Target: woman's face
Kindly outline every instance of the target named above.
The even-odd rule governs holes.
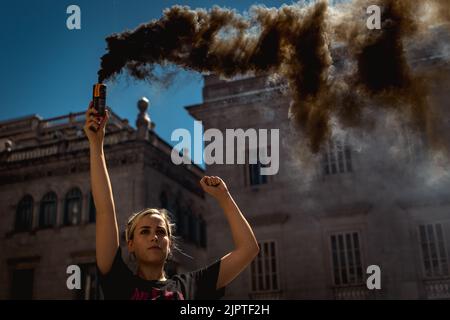
[[[140,264],[164,264],[170,251],[170,241],[167,228],[164,220],[159,214],[151,214],[143,217],[139,220],[134,231],[133,239],[128,242],[128,248],[130,253],[134,253]]]

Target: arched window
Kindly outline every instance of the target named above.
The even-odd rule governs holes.
[[[176,232],[178,236],[183,236],[184,231],[184,227],[182,218],[183,212],[183,199],[181,193],[178,191],[177,195],[175,196],[172,195],[168,200],[169,211],[171,211],[174,221],[176,228]]]
[[[195,234],[196,232],[196,217],[192,211],[192,209],[190,208],[188,208],[187,213],[187,217],[186,222],[187,220],[187,225],[188,233],[187,231],[188,240],[194,242],[195,242],[196,238]]]
[[[190,208],[185,206],[180,210],[178,221],[179,219],[178,225],[179,223],[179,231],[180,229],[179,236],[180,234],[183,238],[188,239],[189,235],[188,225],[189,221],[188,222],[190,212]]]
[[[162,191],[160,195],[160,200],[161,208],[168,209],[168,199],[167,195],[165,191]]]
[[[93,197],[92,192],[90,192],[89,203],[89,223],[95,223],[96,221],[96,210],[94,201]]]
[[[194,231],[193,238],[194,243],[198,246],[200,246],[200,220],[198,215],[194,215],[191,223],[193,223],[193,227]]]
[[[42,198],[40,206],[39,221],[39,227],[42,228],[52,227],[55,226],[56,222],[57,202],[57,195],[53,192],[49,192]]]
[[[73,188],[67,193],[65,198],[64,215],[64,225],[78,225],[81,221],[82,197],[82,194],[79,188]]]
[[[176,214],[175,217],[176,225],[177,235],[183,237],[185,236],[185,226],[183,218],[184,216],[184,208],[180,208]]]
[[[29,231],[32,229],[33,213],[33,198],[29,195],[25,195],[19,202],[17,207],[15,223],[15,231]]]
[[[204,219],[200,215],[199,223],[200,245],[202,248],[206,248],[207,244],[207,236],[206,223]]]

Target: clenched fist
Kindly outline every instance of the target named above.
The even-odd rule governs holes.
[[[224,181],[220,178],[216,176],[205,176],[200,180],[200,184],[205,192],[209,194],[218,200],[221,200],[227,197],[228,197],[229,193],[228,194],[228,189]]]

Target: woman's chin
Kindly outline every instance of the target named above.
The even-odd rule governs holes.
[[[142,257],[141,261],[147,264],[163,264],[164,262],[164,258],[162,254],[161,253],[157,254],[152,253],[148,253],[143,257]]]

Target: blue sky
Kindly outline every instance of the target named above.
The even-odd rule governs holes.
[[[1,42],[0,57],[0,121],[35,114],[47,118],[85,110],[91,98],[92,86],[96,81],[101,56],[105,53],[106,44],[105,39],[109,34],[135,28],[140,24],[161,17],[164,8],[177,4],[187,5],[193,8],[210,8],[215,5],[236,9],[241,12],[248,9],[252,4],[263,4],[277,7],[293,1],[236,0],[232,1],[162,1],[140,0],[27,0],[1,0],[0,5]],[[136,101],[142,96],[148,97],[152,103],[149,109],[150,118],[156,123],[156,132],[169,143],[172,131],[177,128],[193,129],[193,120],[185,110],[183,106],[202,103],[201,91],[203,83],[201,75],[181,71],[177,81],[169,88],[150,87],[147,83],[122,78],[108,87],[108,104],[120,117],[127,118],[134,128],[137,115]],[[68,30],[66,26],[67,15],[66,10],[70,4],[77,4],[81,10],[81,30]]]

